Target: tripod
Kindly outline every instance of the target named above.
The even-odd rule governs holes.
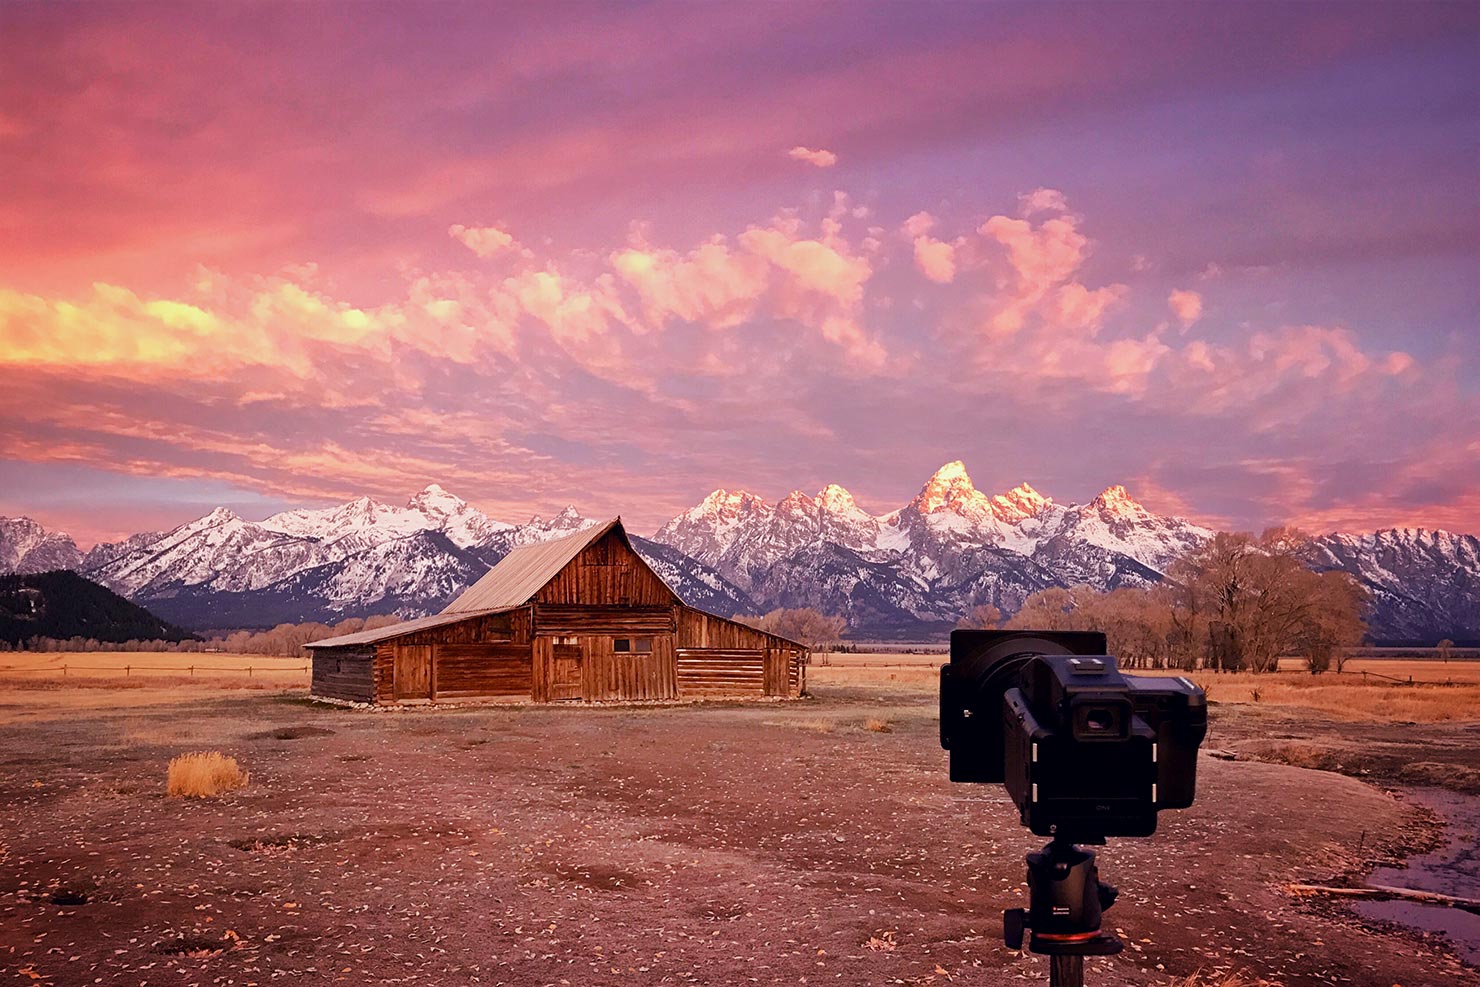
[[[1100,930],[1102,912],[1112,906],[1118,893],[1117,888],[1099,882],[1094,853],[1076,846],[1069,838],[1056,836],[1047,846],[1026,856],[1030,899],[1028,909],[1011,909],[1004,912],[1004,942],[1011,949],[1022,949],[1024,928],[1030,930],[1029,951],[1050,957],[1050,987],[1083,987],[1083,957],[1118,954],[1124,947],[1118,937]]]

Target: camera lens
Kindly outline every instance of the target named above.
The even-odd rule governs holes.
[[[1114,727],[1114,716],[1109,710],[1089,710],[1085,717],[1085,725],[1092,732],[1108,732]]]

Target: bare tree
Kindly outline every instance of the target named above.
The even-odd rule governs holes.
[[[1281,655],[1290,652],[1304,654],[1314,671],[1335,661],[1339,671],[1346,659],[1346,649],[1359,641],[1366,630],[1361,616],[1366,604],[1364,590],[1344,573],[1314,573],[1303,564],[1299,555],[1307,540],[1298,530],[1272,527],[1257,540],[1246,534],[1220,534],[1172,567],[1174,620],[1180,629],[1205,634],[1207,664],[1223,670],[1274,671]]]
[[[1435,649],[1442,661],[1447,663],[1451,657],[1453,646],[1453,641],[1449,639],[1443,639],[1437,643]]]
[[[758,617],[750,616],[737,616],[737,620],[757,629],[801,643],[812,649],[837,642],[846,628],[846,621],[843,617],[825,615],[811,609],[800,608],[796,609],[778,609]]]
[[[1005,625],[1010,629],[1069,630],[1082,629],[1081,622],[1075,615],[1076,605],[1076,591],[1057,587],[1051,587],[1029,595],[1019,610]],[[1094,592],[1087,587],[1075,587],[1085,596]]]
[[[975,607],[961,618],[956,627],[960,629],[973,629],[977,630],[994,629],[1000,626],[1002,619],[1002,614],[999,608],[990,604],[982,604]]]

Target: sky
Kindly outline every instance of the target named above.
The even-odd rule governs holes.
[[[960,458],[988,493],[1026,482],[1065,503],[1122,483],[1149,508],[1240,531],[1287,523],[1315,531],[1421,526],[1480,533],[1480,4],[1004,4],[37,4],[0,0],[0,515],[26,514],[85,543],[174,526],[224,504],[249,517],[367,495],[397,503],[434,480],[505,521],[575,505],[647,532],[718,487],[774,497],[838,482],[879,513],[905,503],[940,464]]]

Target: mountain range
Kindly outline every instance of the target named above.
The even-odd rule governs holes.
[[[1037,589],[1085,583],[1104,588],[1148,585],[1162,579],[1172,561],[1210,539],[1215,532],[1188,520],[1149,512],[1121,486],[1112,486],[1087,503],[1062,505],[1026,484],[995,496],[977,490],[960,461],[939,469],[908,504],[880,516],[867,512],[840,486],[828,485],[814,496],[795,491],[773,504],[747,491],[717,490],[646,538],[634,538],[635,547],[690,604],[722,614],[749,614],[780,607],[808,607],[845,616],[856,637],[916,638],[941,634],[974,606],[988,602],[1010,615]],[[595,523],[572,508],[517,524],[496,520],[433,483],[398,507],[363,497],[331,508],[289,511],[251,522],[222,507],[168,532],[143,533],[81,552],[71,539],[24,518],[0,518],[0,571],[76,570],[145,606],[166,620],[203,631],[394,612],[411,617],[437,610],[515,546],[556,537]],[[1309,566],[1348,571],[1372,592],[1371,630],[1375,640],[1480,639],[1480,541],[1471,535],[1407,528],[1315,537],[1307,548]]]

